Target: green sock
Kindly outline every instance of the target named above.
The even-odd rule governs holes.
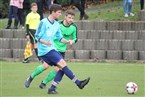
[[[51,71],[48,75],[42,82],[42,83],[46,84],[54,79],[54,78],[56,74],[57,73],[53,70],[51,70]]]
[[[44,71],[43,65],[41,65],[37,67],[35,71],[31,74],[32,79],[33,79],[38,75]]]

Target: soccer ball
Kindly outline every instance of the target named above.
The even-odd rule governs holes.
[[[133,94],[137,92],[138,88],[137,84],[133,82],[128,82],[126,85],[126,90],[128,94]]]

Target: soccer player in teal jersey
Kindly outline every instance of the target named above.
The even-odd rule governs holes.
[[[38,28],[37,28],[35,36],[37,41],[38,41],[38,56],[39,56],[43,59],[44,63],[44,64],[48,64],[50,66],[56,66],[60,69],[59,70],[56,75],[51,86],[48,90],[48,94],[55,94],[59,93],[55,90],[56,86],[61,79],[62,79],[64,73],[68,78],[69,78],[81,89],[83,89],[85,85],[87,85],[90,79],[91,78],[88,78],[82,81],[78,80],[72,71],[68,68],[67,64],[59,52],[57,51],[56,50],[54,43],[54,38],[57,37],[57,39],[61,42],[65,43],[72,44],[72,41],[64,39],[62,36],[62,35],[59,23],[55,20],[58,19],[60,17],[61,13],[61,9],[62,9],[60,5],[54,4],[52,5],[51,5],[49,9],[50,13],[50,15],[46,18],[40,21]],[[34,74],[36,76],[33,72],[27,79],[25,82],[25,86],[27,89],[34,78]],[[37,75],[44,71],[44,67],[42,66],[38,69],[39,73],[38,72]]]
[[[77,28],[75,24],[74,25],[73,20],[75,15],[73,11],[68,10],[68,12],[67,10],[65,14],[65,18],[64,20],[60,22],[60,27],[62,32],[63,38],[66,38],[64,39],[69,40],[71,37],[72,39],[72,43],[76,43],[77,41]],[[56,74],[56,72],[60,69],[57,67],[55,67],[55,69],[51,71],[48,75],[41,83],[39,87],[42,89],[46,88],[46,84],[54,79],[54,78]],[[65,53],[67,48],[67,44],[63,43],[62,43],[56,38],[55,37],[54,42],[56,44],[54,44],[56,48],[60,53],[63,57],[63,58],[65,57]],[[48,67],[48,65],[44,66],[47,67]],[[47,69],[46,67],[45,69]]]

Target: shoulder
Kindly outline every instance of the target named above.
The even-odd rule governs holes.
[[[73,23],[70,25],[75,28],[76,30],[77,28],[77,26]]]
[[[59,26],[60,22],[59,24],[59,21],[55,20],[54,23],[55,25]]]
[[[35,13],[38,14],[36,15],[40,17],[39,13]]]

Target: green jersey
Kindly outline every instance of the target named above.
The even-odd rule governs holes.
[[[67,26],[66,27],[63,23],[63,21],[60,22],[60,27],[62,32],[63,38],[65,38],[67,40],[71,39],[74,40],[74,43],[78,42],[77,41],[77,28],[75,24],[73,22],[71,25]],[[62,43],[56,38],[55,37],[54,41],[56,49],[60,52],[65,52],[67,48],[67,44],[63,43]]]

